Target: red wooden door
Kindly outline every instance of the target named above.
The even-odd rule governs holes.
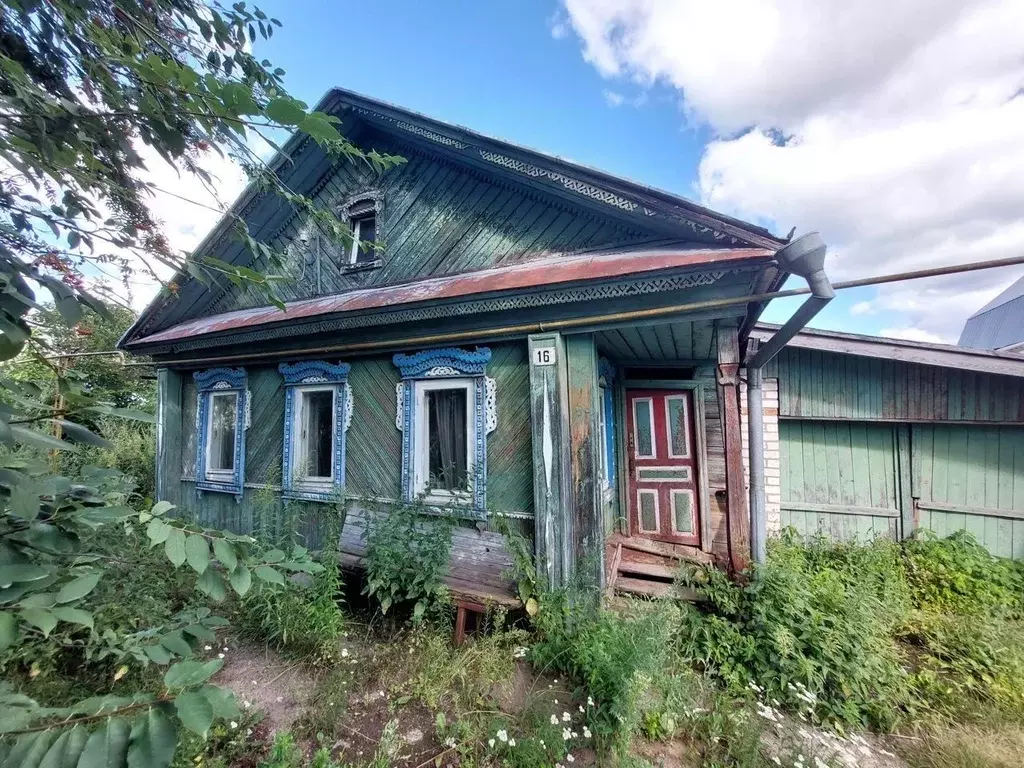
[[[636,536],[677,543],[699,545],[697,465],[693,396],[692,391],[661,389],[628,389],[626,393],[627,442],[630,534]]]

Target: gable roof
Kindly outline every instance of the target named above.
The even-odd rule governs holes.
[[[314,109],[339,116],[343,133],[349,134],[363,128],[399,136],[400,140],[492,174],[499,175],[612,217],[650,229],[658,238],[730,248],[759,248],[774,251],[786,243],[761,227],[716,213],[685,198],[530,149],[336,87],[321,99]],[[183,318],[175,316],[171,309],[187,295],[192,297],[188,316],[203,317],[215,293],[183,273],[172,279],[180,286],[177,297],[164,292],[151,303],[122,337],[120,347],[179,323]],[[198,254],[228,248],[235,216],[254,222],[282,215],[283,202],[251,183],[196,250]],[[268,165],[291,187],[298,167],[312,162],[330,168],[329,162],[310,137],[296,132]],[[253,255],[238,247],[229,256],[217,255],[232,263],[248,266]],[[784,275],[771,269],[770,283],[780,283]]]
[[[956,345],[924,342],[806,328],[800,331],[786,346],[796,348],[812,349],[835,353],[900,361],[904,362],[1019,377],[1024,377],[1024,356],[1014,354],[967,348]],[[757,323],[750,336],[761,341],[768,340],[781,326],[777,324]]]
[[[958,344],[963,347],[982,349],[1000,349],[1012,346],[1024,341],[1024,277],[1022,277],[968,318],[961,333]]]

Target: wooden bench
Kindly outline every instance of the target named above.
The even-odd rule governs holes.
[[[454,637],[455,645],[461,645],[465,638],[468,613],[483,615],[492,606],[522,607],[514,583],[510,578],[513,562],[502,535],[498,533],[456,526],[452,530],[451,554],[444,580],[450,591],[457,609]],[[354,507],[347,512],[339,543],[339,556],[342,567],[351,571],[365,571],[366,544],[365,535],[369,516],[381,513]]]

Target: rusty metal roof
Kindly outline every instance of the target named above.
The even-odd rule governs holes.
[[[739,248],[725,249],[664,247],[640,249],[622,249],[582,254],[545,254],[534,259],[499,267],[399,284],[356,290],[339,294],[285,303],[284,310],[271,306],[233,311],[192,320],[132,341],[129,346],[140,346],[270,324],[288,322],[341,313],[374,311],[389,307],[437,301],[451,301],[466,297],[574,283],[610,280],[636,274],[669,270],[677,272],[717,265],[725,266],[752,260],[768,261],[775,254],[771,250],[759,248]]]

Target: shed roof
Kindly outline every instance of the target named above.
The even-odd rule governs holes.
[[[195,319],[129,342],[129,346],[145,346],[246,328],[304,320],[320,316],[375,311],[394,306],[457,300],[471,296],[528,290],[562,285],[613,280],[624,276],[671,270],[677,272],[717,265],[724,267],[752,261],[766,263],[773,257],[775,251],[759,248],[676,248],[616,249],[593,253],[539,255],[534,259],[505,266],[415,281],[399,285],[387,285],[286,303],[284,309],[268,306],[233,311]]]
[[[835,353],[877,358],[1011,376],[1024,377],[1024,355],[969,348],[956,345],[932,343],[815,329],[803,329],[788,343],[789,347],[813,349]],[[776,324],[758,323],[750,335],[762,342],[772,336],[781,326]]]
[[[967,319],[961,334],[958,344],[963,347],[994,350],[1012,346],[1024,341],[1024,277],[1022,277]]]

